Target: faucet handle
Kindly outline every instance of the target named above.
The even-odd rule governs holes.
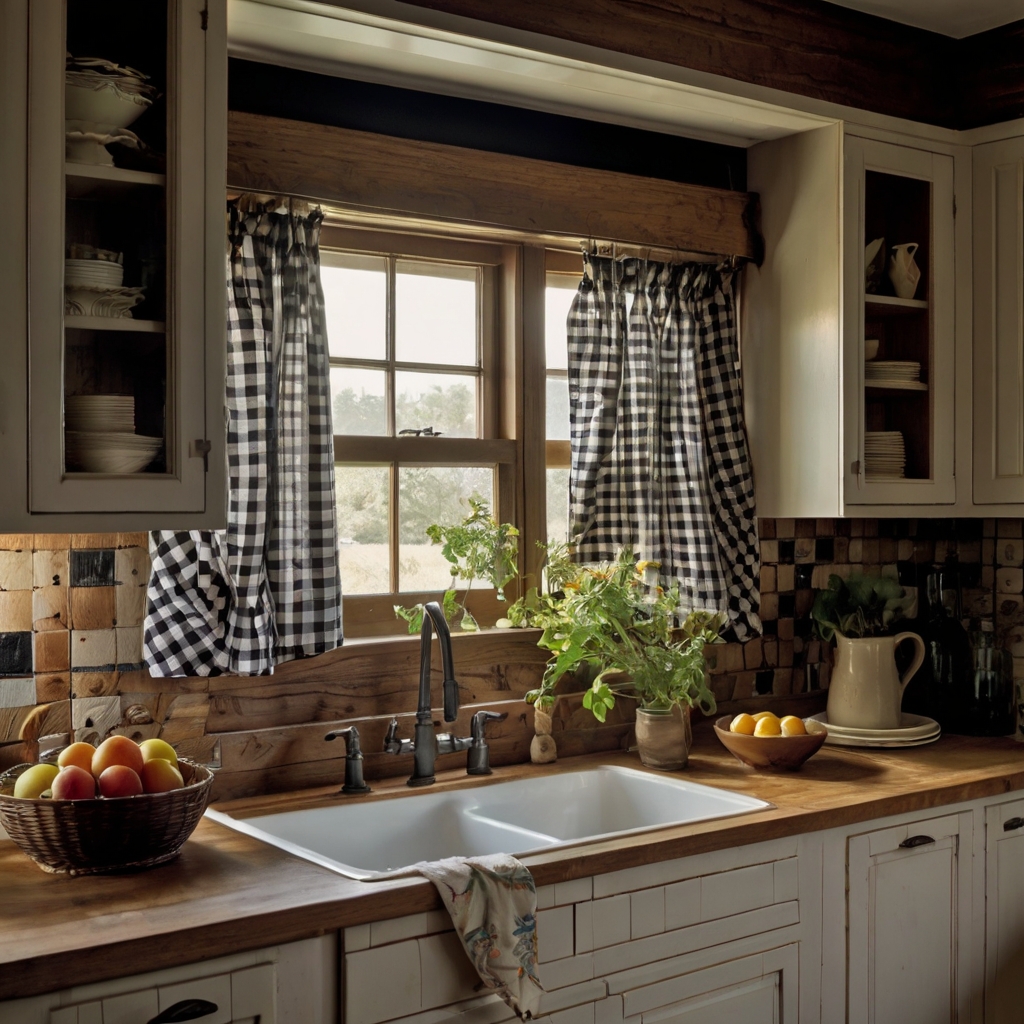
[[[474,775],[492,775],[492,770],[489,763],[489,747],[486,740],[486,722],[491,721],[502,721],[508,718],[507,713],[499,713],[486,710],[477,711],[472,717],[471,724],[472,741],[467,757],[467,774]]]
[[[386,753],[397,755],[412,753],[415,749],[415,745],[414,741],[407,739],[397,739],[398,722],[397,717],[393,717],[385,734],[383,748]]]
[[[361,752],[359,733],[355,726],[329,732],[323,737],[328,742],[340,737],[344,738],[346,745],[345,781],[341,792],[348,794],[365,794],[371,791],[365,782],[362,769],[363,756]]]

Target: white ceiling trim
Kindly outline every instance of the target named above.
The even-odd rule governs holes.
[[[834,119],[765,102],[523,47],[304,0],[228,0],[229,53],[233,56],[327,74],[506,104],[730,144],[746,146],[832,123]]]

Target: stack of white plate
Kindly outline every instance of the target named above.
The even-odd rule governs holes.
[[[135,434],[135,401],[132,395],[86,395],[68,397],[65,401],[65,424],[67,430],[75,432],[98,432]]]
[[[870,387],[884,387],[908,390],[927,390],[927,385],[920,381],[921,364],[915,361],[871,360],[864,364],[865,384]]]
[[[119,288],[122,284],[124,271],[123,264],[99,259],[65,259],[65,288],[81,287],[90,288]]]
[[[901,479],[905,477],[906,456],[904,438],[900,431],[867,432],[865,434],[865,471],[867,476],[873,478],[882,478]]]
[[[893,748],[919,746],[934,742],[941,737],[941,729],[939,723],[930,718],[904,713],[902,714],[900,727],[895,729],[867,729],[839,726],[828,721],[826,711],[810,717],[810,721],[820,722],[828,728],[827,744],[842,746],[859,747]]]
[[[68,468],[92,473],[125,474],[140,472],[152,462],[163,446],[163,439],[119,432],[86,432],[67,430],[65,434],[65,455]]]

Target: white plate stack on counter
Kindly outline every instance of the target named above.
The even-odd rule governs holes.
[[[155,459],[163,444],[163,438],[135,434],[135,401],[133,396],[117,395],[68,396],[65,401],[65,456],[68,469],[94,473],[123,474],[141,472]]]
[[[868,479],[904,479],[906,463],[905,443],[902,433],[898,431],[886,431],[876,432],[866,431],[864,437],[865,473]]]

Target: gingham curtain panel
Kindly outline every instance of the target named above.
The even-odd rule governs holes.
[[[587,256],[584,276],[568,316],[568,348],[571,454],[569,527],[578,560],[585,562],[612,560],[623,545],[634,546],[643,558],[661,562],[663,579],[679,582],[684,607],[727,613],[731,633],[740,639],[759,634],[759,558],[752,475],[744,425],[732,270],[700,263],[672,264]]]
[[[328,349],[319,266],[318,240],[322,214],[266,206],[244,198],[229,205],[227,384],[228,527],[225,531],[154,532],[149,543],[153,562],[144,635],[144,659],[152,676],[254,675],[271,673],[276,663],[333,649],[342,643],[341,581],[338,563]]]

